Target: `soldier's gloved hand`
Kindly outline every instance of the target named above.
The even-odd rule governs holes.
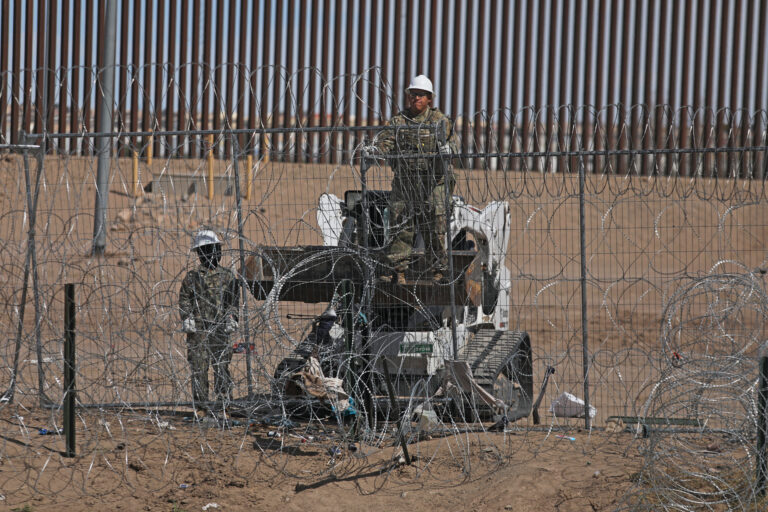
[[[452,153],[452,149],[448,143],[438,146],[438,150],[441,155],[449,155]]]
[[[230,334],[238,330],[239,325],[237,321],[233,317],[229,317],[227,320],[226,324],[224,329],[225,333]]]
[[[184,333],[195,333],[196,329],[195,322],[193,318],[187,318],[182,321],[181,331]]]

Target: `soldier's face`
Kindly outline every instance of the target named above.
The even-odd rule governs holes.
[[[408,96],[412,113],[419,115],[428,109],[431,101],[431,94],[426,91],[412,89],[408,91]]]
[[[210,269],[213,269],[218,267],[221,257],[221,246],[218,244],[210,244],[199,247],[197,250],[199,258],[202,265]]]

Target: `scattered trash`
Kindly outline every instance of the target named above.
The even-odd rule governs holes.
[[[559,417],[584,417],[585,407],[585,402],[581,399],[569,393],[564,392],[553,401],[550,407],[550,412]],[[589,408],[589,417],[594,418],[597,412],[595,407],[590,405]]]
[[[251,353],[255,352],[255,344],[252,343],[248,344],[241,342],[237,342],[233,344],[233,352],[236,354],[241,354],[247,352],[246,348],[248,347]]]
[[[121,450],[125,449],[125,444],[121,442],[122,443],[118,443],[115,448],[117,449],[115,450]]]
[[[351,452],[356,452],[357,450],[358,449],[356,444],[354,443],[350,443],[348,446],[348,450]]]
[[[509,420],[506,415],[501,415],[494,424],[489,427],[488,430],[494,432],[503,432],[506,428],[509,423]]]
[[[282,436],[279,432],[275,431],[269,431],[268,433],[268,437],[277,438],[281,438]]]
[[[340,455],[341,453],[341,449],[338,447],[332,447],[328,449],[328,452],[331,457],[336,457]]]
[[[179,488],[182,489],[186,489],[191,485],[184,483],[183,483],[179,485]]]
[[[211,502],[202,507],[202,510],[205,511],[209,509],[218,509],[219,507],[219,505],[217,503]]]
[[[592,476],[594,477],[592,478],[599,478],[601,476],[601,472],[598,470],[594,472]]]
[[[263,425],[268,425],[272,426],[281,427],[285,429],[292,429],[296,428],[297,424],[285,417],[281,416],[266,416],[259,421]]]
[[[172,430],[176,430],[176,428],[168,422],[164,421],[165,422],[158,422],[157,424],[158,428],[163,429]]]
[[[395,453],[395,454],[392,459],[394,462],[395,460],[398,465],[404,465],[407,463],[406,462],[402,449]]]
[[[147,469],[147,467],[145,463],[140,459],[135,459],[137,460],[132,460],[128,463],[128,467],[132,469],[137,472],[143,471]]]
[[[671,363],[673,367],[677,368],[681,368],[683,364],[683,358],[678,352],[673,350],[672,353],[672,359]]]
[[[355,406],[355,402],[354,398],[350,397],[347,400],[349,405],[341,411],[342,417],[356,416],[357,412]],[[332,405],[331,410],[336,413],[336,407]]]
[[[429,431],[436,429],[440,427],[440,423],[435,412],[432,410],[423,410],[416,414],[419,431],[420,430]]]
[[[577,438],[568,436],[560,435],[556,435],[557,438],[566,439],[572,441],[576,441],[576,439]]]
[[[40,428],[37,432],[41,435],[54,435],[63,434],[63,428],[61,428],[50,430],[44,428]]]

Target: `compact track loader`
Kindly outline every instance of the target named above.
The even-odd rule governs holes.
[[[323,239],[323,246],[262,247],[247,259],[245,273],[255,296],[260,299],[328,304],[325,312],[312,320],[312,330],[275,369],[275,382],[279,392],[289,393],[297,388],[290,383],[311,357],[318,358],[325,374],[352,382],[351,373],[370,396],[387,397],[386,379],[390,379],[395,396],[402,400],[432,400],[453,411],[471,414],[475,420],[502,415],[511,422],[531,413],[533,388],[531,341],[528,333],[510,329],[510,272],[505,262],[510,233],[509,205],[495,200],[480,210],[454,195],[448,252],[454,272],[439,282],[433,280],[423,249],[423,242],[417,237],[412,264],[405,274],[405,284],[380,279],[389,271],[384,253],[391,239],[388,191],[345,192],[344,200],[327,193],[320,196],[317,218]]]

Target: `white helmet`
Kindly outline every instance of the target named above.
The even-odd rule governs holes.
[[[214,231],[208,230],[201,230],[196,233],[193,239],[192,245],[191,249],[193,250],[206,245],[217,244],[221,243]]]
[[[433,95],[435,94],[433,89],[433,85],[431,80],[424,75],[419,75],[412,78],[410,83],[406,90],[406,91],[415,90],[419,90],[426,91]]]

